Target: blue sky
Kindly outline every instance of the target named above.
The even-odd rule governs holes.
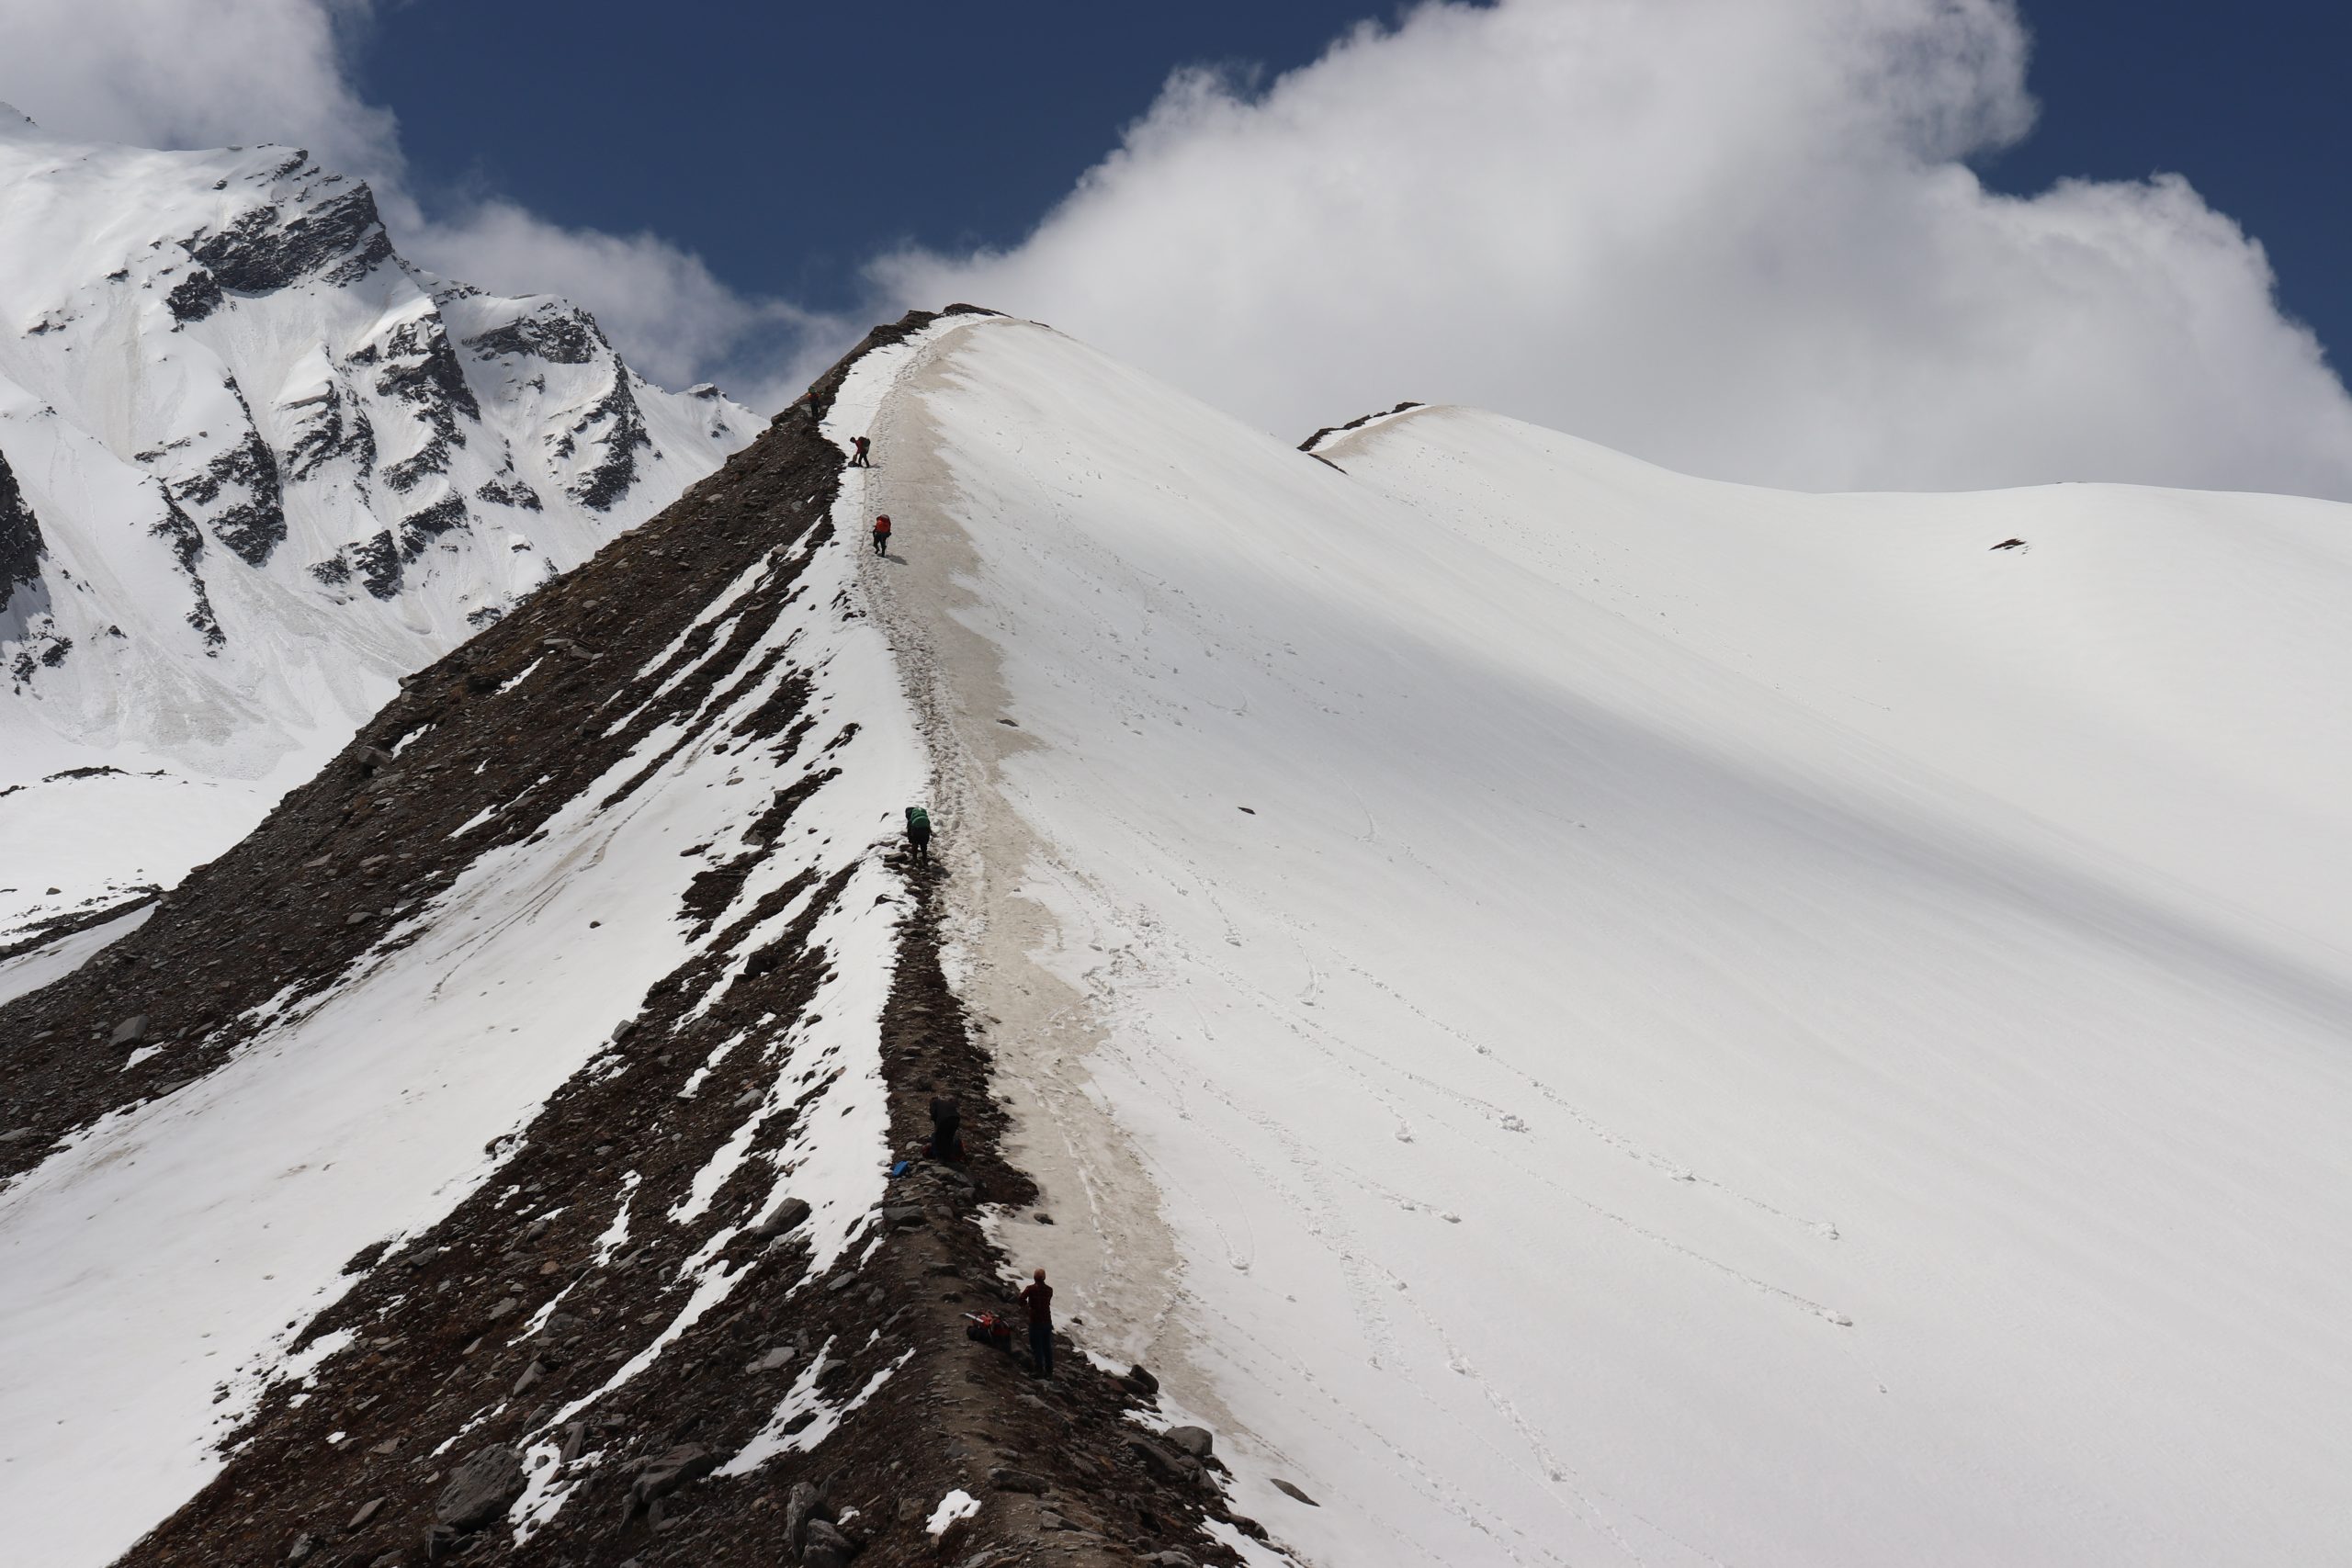
[[[414,175],[426,188],[500,190],[559,222],[612,230],[649,229],[696,250],[729,284],[833,310],[859,306],[858,269],[870,254],[909,239],[935,249],[1015,243],[1150,105],[1172,68],[1202,62],[1280,73],[1310,62],[1341,29],[1397,8],[1353,0],[1195,0],[1183,6],[1107,6],[1060,0],[987,8],[937,0],[818,6],[700,0],[687,26],[651,25],[642,5],[573,0],[558,25],[547,7],[458,0],[410,0],[379,12],[352,56],[364,96],[396,110]],[[2278,274],[2283,302],[2340,357],[2352,336],[2352,218],[2342,171],[2352,167],[2351,6],[2299,0],[2042,0],[2026,6],[2040,122],[2022,145],[1976,166],[1997,189],[2031,193],[2065,175],[2129,179],[2175,170],[2264,243]]]
[[[2352,100],[2336,81],[2352,22],[2315,4],[2056,0],[1438,0],[1408,8],[1349,0],[1196,0],[1184,6],[944,4],[635,6],[513,0],[8,0],[0,6],[0,92],[55,133],[155,147],[289,142],[374,183],[402,254],[439,273],[508,293],[560,293],[591,309],[636,367],[670,386],[712,378],[761,408],[779,406],[874,319],[962,298],[1046,321],[1286,438],[1402,398],[1476,403],[1697,474],[1803,489],[1958,489],[2087,479],[2352,498],[2352,404],[2329,345],[2352,355],[2352,208],[2342,200]]]

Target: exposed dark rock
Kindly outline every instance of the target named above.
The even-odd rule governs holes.
[[[378,394],[408,403],[424,422],[454,446],[466,445],[461,420],[480,421],[480,405],[464,377],[441,320],[436,317],[420,317],[402,321],[379,344],[371,344],[349,356],[348,366],[379,367],[374,388]]]
[[[185,324],[207,319],[226,301],[217,278],[209,271],[198,265],[191,269],[165,296],[166,306],[178,323]]]
[[[833,1511],[823,1489],[806,1481],[793,1483],[787,1496],[785,1517],[785,1540],[788,1551],[797,1556],[807,1549],[808,1527],[812,1521],[832,1519]]]
[[[386,530],[357,545],[348,547],[351,566],[360,573],[363,587],[373,596],[380,600],[389,600],[397,596],[403,583],[402,557],[390,531]]]
[[[1206,1429],[1197,1426],[1181,1426],[1170,1428],[1163,1436],[1171,1446],[1197,1460],[1205,1461],[1211,1458],[1214,1446],[1213,1435]]]
[[[185,504],[208,509],[212,533],[250,566],[263,565],[287,533],[279,478],[275,457],[256,429],[248,428],[242,442],[213,457],[199,473],[179,481],[174,488],[175,499]],[[232,486],[244,491],[243,499],[216,507],[225,490]]]
[[[243,294],[266,294],[312,276],[333,286],[353,281],[393,255],[370,190],[364,183],[348,182],[342,191],[288,218],[274,205],[247,210],[225,229],[181,243],[189,254],[211,272],[222,289]],[[294,168],[307,161],[307,154],[299,154]]]
[[[467,526],[470,519],[463,497],[453,493],[402,519],[400,525],[400,546],[403,559],[413,559],[432,538]]]
[[[475,1530],[497,1519],[526,1487],[522,1454],[511,1448],[494,1444],[480,1449],[455,1468],[435,1504],[435,1517],[442,1524],[460,1531]]]
[[[1272,1485],[1295,1500],[1311,1506],[1319,1506],[1316,1500],[1292,1483],[1279,1478],[1269,1478]]]
[[[1146,1471],[1157,1480],[1169,1484],[1192,1485],[1199,1481],[1203,1469],[1199,1461],[1165,1445],[1147,1435],[1138,1433],[1128,1438],[1125,1447],[1142,1462]]]
[[[591,362],[599,348],[609,349],[609,344],[586,312],[551,304],[507,324],[466,340],[466,345],[487,360],[503,355],[533,355],[554,364],[574,365]]]
[[[623,1515],[623,1524],[681,1488],[709,1474],[719,1464],[719,1458],[700,1445],[689,1444],[673,1447],[647,1463],[629,1486]]]
[[[451,444],[447,437],[436,432],[418,451],[408,457],[384,467],[380,474],[386,485],[396,493],[406,494],[425,478],[447,473]]]
[[[1159,1387],[1159,1379],[1139,1364],[1133,1365],[1121,1381],[1138,1396],[1148,1401],[1156,1400]]]
[[[331,378],[323,392],[284,405],[284,412],[295,416],[295,434],[286,455],[285,477],[293,481],[307,479],[337,457],[352,457],[362,474],[373,470],[377,458],[377,446],[372,423],[364,409],[347,396],[339,379]]]
[[[1387,410],[1375,411],[1338,425],[1321,427],[1298,446],[1298,450],[1312,455],[1317,447],[1328,437],[1340,433],[1358,429],[1374,420],[1403,412],[1424,405],[1411,400],[1404,400]]]
[[[806,1528],[806,1540],[799,1560],[802,1568],[845,1568],[856,1549],[834,1522],[819,1517],[810,1519]]]
[[[753,1228],[752,1235],[762,1239],[768,1239],[785,1234],[806,1221],[812,1212],[809,1203],[798,1198],[787,1198],[775,1211]]]
[[[638,477],[637,451],[653,446],[626,369],[616,369],[615,380],[603,398],[574,423],[555,450],[558,457],[571,456],[576,442],[601,446],[603,455],[569,486],[568,493],[577,502],[594,511],[606,511],[627,494]]]
[[[16,585],[31,581],[40,576],[46,546],[35,514],[24,499],[17,480],[4,454],[0,452],[0,605],[4,605]]]
[[[533,489],[517,479],[503,484],[495,480],[484,482],[476,491],[477,498],[494,504],[501,504],[532,512],[543,511],[543,501]]]
[[[211,607],[205,583],[198,567],[204,551],[203,536],[195,523],[180,506],[167,487],[160,490],[164,514],[150,526],[150,535],[168,540],[179,566],[189,580],[194,592],[194,604],[185,619],[202,635],[209,647],[218,648],[226,640]]]

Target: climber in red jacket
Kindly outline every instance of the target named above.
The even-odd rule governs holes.
[[[876,518],[872,532],[874,549],[876,556],[887,557],[891,527],[891,520],[886,513]]]

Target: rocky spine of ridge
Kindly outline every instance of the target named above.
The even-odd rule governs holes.
[[[1372,412],[1340,424],[1319,428],[1299,445],[1297,450],[1313,456],[1320,445],[1333,435],[1360,429],[1375,421],[1395,416],[1425,405],[1412,400],[1404,400],[1389,409]]]
[[[673,1208],[734,1123],[724,1111],[762,1078],[762,1052],[739,1049],[681,1096],[718,1035],[749,1024],[772,1039],[799,1021],[828,956],[808,936],[842,888],[820,888],[791,931],[746,946],[800,886],[769,895],[648,991],[637,1016],[502,1149],[498,1176],[390,1257],[371,1247],[350,1260],[348,1292],[304,1328],[297,1348],[334,1346],[301,1388],[279,1384],[229,1440],[218,1477],[122,1559],[133,1566],[286,1563],[803,1564],[1232,1563],[1202,1523],[1227,1518],[1209,1435],[1190,1427],[1156,1438],[1130,1417],[1155,1403],[1149,1375],[1107,1376],[1067,1339],[1054,1386],[1034,1385],[1013,1357],[966,1339],[963,1313],[1010,1303],[1006,1262],[978,1223],[988,1205],[1028,1202],[1035,1187],[1003,1158],[987,1021],[969,1015],[941,974],[934,881],[911,868],[882,1039],[894,1147],[918,1141],[933,1092],[959,1095],[970,1159],[961,1171],[923,1162],[901,1179],[838,1266],[814,1280],[793,1205],[754,1215],[764,1186],[730,1178],[697,1223],[662,1225],[616,1252],[596,1235],[626,1198],[649,1215]],[[28,1169],[62,1134],[216,1069],[251,1035],[247,1016],[277,995],[323,996],[393,915],[431,898],[490,850],[527,840],[645,739],[750,689],[788,649],[752,653],[818,550],[843,548],[829,520],[842,459],[819,425],[851,363],[933,319],[919,312],[876,332],[720,472],[419,676],[323,771],[232,852],[189,876],[146,923],[71,976],[0,1010],[0,1043],[13,1065],[0,1117],[0,1171]],[[796,674],[727,738],[799,771],[774,797],[750,849],[697,876],[680,916],[708,926],[781,838],[797,803],[826,783],[829,735],[804,712],[809,682]],[[729,1225],[724,1258],[745,1270],[723,1304],[548,1438],[541,1424],[652,1345],[679,1308],[684,1262]],[[774,1422],[787,1396],[804,1407],[782,1430],[837,1421],[821,1441],[734,1477],[711,1472]],[[508,1510],[547,1463],[566,1499],[520,1546]],[[726,622],[695,626],[704,609],[772,552],[775,562]],[[926,1522],[953,1488],[983,1499],[978,1513],[934,1536]],[[688,1010],[737,959],[748,960],[701,1017]],[[638,711],[612,733],[587,714]],[[564,1306],[527,1335],[542,1306],[567,1290]],[[549,659],[557,678],[515,679]]]

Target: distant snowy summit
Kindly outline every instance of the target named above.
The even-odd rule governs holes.
[[[672,394],[630,371],[587,313],[554,297],[501,298],[429,275],[397,254],[368,186],[283,147],[169,152],[68,141],[0,105],[0,790],[86,765],[270,784],[249,820],[332,750],[413,671],[502,615],[517,597],[662,508],[751,440],[759,420],[707,386]]]

